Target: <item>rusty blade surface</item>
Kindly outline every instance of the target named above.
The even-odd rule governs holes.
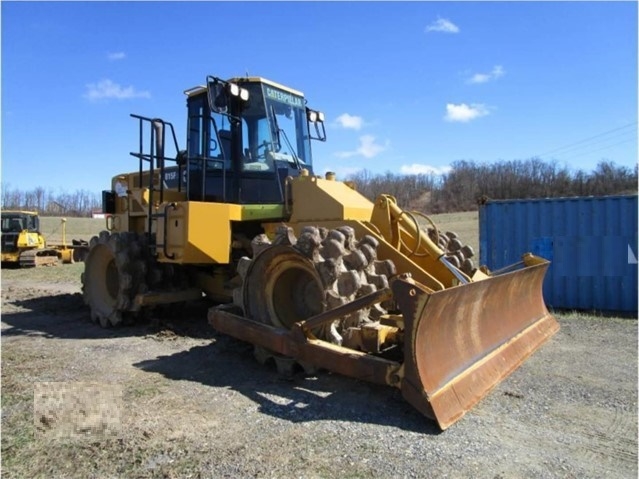
[[[264,324],[215,308],[211,308],[208,313],[209,324],[218,331],[267,349],[276,353],[348,376],[374,383],[383,385],[387,384],[391,385],[399,383],[398,373],[401,367],[399,363],[380,358],[369,354],[315,339],[309,339],[299,323],[295,325],[292,330],[283,329]]]
[[[458,420],[496,385],[513,371],[560,328],[546,307],[542,295],[542,283],[549,263],[544,263],[487,279],[432,293],[409,280],[399,279],[394,282],[392,288],[405,319],[405,368],[402,390],[405,399],[424,414],[435,419],[443,430]]]

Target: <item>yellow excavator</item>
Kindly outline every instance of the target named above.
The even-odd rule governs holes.
[[[187,107],[186,150],[179,149],[173,125],[161,119],[132,115],[139,127],[139,149],[131,153],[138,161],[138,170],[113,177],[110,189],[103,192],[103,209],[107,216],[106,230],[92,238],[82,277],[84,299],[94,321],[106,328],[133,321],[158,305],[207,298],[212,302],[207,319],[216,330],[253,344],[259,361],[273,360],[284,374],[299,366],[309,373],[324,369],[399,389],[406,400],[445,429],[456,421],[558,330],[558,324],[547,310],[542,295],[542,284],[549,262],[524,251],[521,262],[494,274],[471,263],[472,250],[451,232],[443,232],[425,215],[400,209],[394,197],[385,194],[372,201],[359,194],[352,183],[337,181],[334,174],[316,175],[312,165],[311,140],[326,141],[323,113],[309,108],[302,92],[260,77],[223,79],[209,75],[205,84],[185,91]]]

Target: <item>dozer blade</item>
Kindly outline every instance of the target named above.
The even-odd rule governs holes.
[[[458,420],[495,386],[517,368],[529,356],[559,329],[559,325],[546,308],[542,295],[542,284],[549,262],[539,262],[533,266],[444,290],[433,292],[409,279],[397,279],[391,287],[404,317],[405,328],[404,349],[404,375],[401,386],[402,393],[405,399],[424,414],[436,420],[441,428],[445,429]]]

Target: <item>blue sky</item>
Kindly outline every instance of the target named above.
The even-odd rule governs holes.
[[[629,2],[231,2],[1,2],[2,45],[2,184],[27,191],[40,186],[55,192],[107,189],[116,174],[137,169],[137,160],[128,154],[137,149],[137,126],[130,113],[162,118],[175,124],[180,146],[185,147],[185,89],[204,83],[207,74],[227,78],[241,75],[262,76],[305,92],[310,107],[325,112],[328,142],[313,142],[315,173],[334,170],[340,177],[364,168],[374,173],[443,172],[455,160],[486,162],[541,157],[575,169],[592,170],[602,158],[633,168],[637,161],[637,2]]]

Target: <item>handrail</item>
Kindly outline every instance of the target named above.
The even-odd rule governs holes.
[[[168,208],[171,207],[174,209],[177,209],[177,206],[175,202],[172,202],[164,208],[163,216],[164,218],[164,222],[165,226],[163,230],[163,239],[162,250],[165,257],[171,259],[175,259],[175,254],[171,253],[169,255],[167,247],[168,237]]]
[[[152,211],[154,203],[154,192],[158,190],[154,185],[155,168],[159,169],[159,201],[161,204],[164,200],[164,185],[165,161],[172,161],[176,162],[178,169],[178,192],[182,189],[181,181],[182,173],[182,166],[178,161],[180,151],[174,127],[171,123],[158,118],[150,118],[135,114],[130,114],[131,117],[137,119],[139,123],[139,148],[138,152],[130,152],[130,154],[139,159],[138,186],[142,188],[144,170],[143,162],[149,162],[149,179],[148,224],[147,231],[150,236],[152,233],[152,223],[155,217]],[[176,153],[176,158],[170,158],[165,155],[166,133],[168,126]],[[144,150],[144,125],[149,124],[149,143],[148,154]]]

